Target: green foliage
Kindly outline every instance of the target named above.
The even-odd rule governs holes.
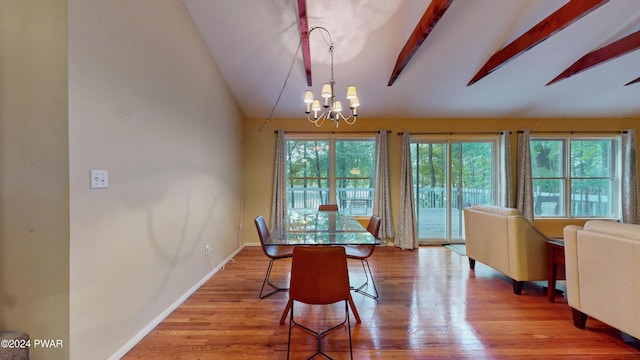
[[[451,144],[451,165],[452,185],[456,188],[490,189],[492,185],[493,142],[456,142]],[[414,174],[416,175],[415,182],[418,187],[440,188],[447,186],[447,143],[415,143],[412,147],[412,161]]]
[[[366,140],[336,140],[336,156],[336,188],[369,188],[374,186],[375,166],[375,140],[368,139]]]
[[[561,177],[563,169],[563,151],[565,144],[565,140],[530,140],[530,149],[532,160],[532,173],[533,177]]]
[[[329,140],[287,140],[287,178],[289,187],[304,187],[329,188],[329,166],[331,147]],[[335,140],[335,156],[336,188],[368,188],[373,186],[375,171],[375,140],[371,139],[364,140]]]
[[[287,141],[287,178],[289,187],[315,187],[320,188],[327,187],[329,167],[328,165],[329,153],[329,142],[322,140],[314,140],[310,141]]]
[[[572,179],[587,179],[580,182],[579,188],[572,189],[573,193],[581,189],[599,189],[602,183],[599,179],[613,177],[611,166],[612,164],[611,155],[614,139],[570,139],[569,170],[564,165],[567,139],[532,139],[530,144],[532,161],[532,174],[540,186],[539,191],[558,193],[563,185],[559,180],[565,177],[564,172],[568,170]]]

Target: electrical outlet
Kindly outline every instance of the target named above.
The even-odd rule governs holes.
[[[205,247],[205,255],[207,256],[209,255],[212,248],[211,247],[208,243]]]
[[[108,188],[109,185],[108,180],[108,170],[91,170],[90,181],[90,189],[104,188]]]

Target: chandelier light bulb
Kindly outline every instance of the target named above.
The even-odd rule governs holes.
[[[309,90],[308,89],[305,93],[304,98],[304,102],[308,104],[310,104],[312,103],[314,99],[313,92]]]
[[[304,101],[306,104],[306,113],[308,114],[310,111],[311,104],[312,104],[314,100],[312,91],[308,90],[305,93],[304,97]]]
[[[342,106],[340,101],[335,101],[333,107],[333,111],[338,113],[342,112]]]
[[[354,109],[361,105],[357,96],[355,97],[350,99],[350,108],[353,109]]]
[[[318,117],[318,113],[321,109],[320,102],[319,100],[313,100],[313,102],[311,108],[314,113],[314,119],[317,119]]]
[[[360,105],[358,97],[357,96],[349,100],[350,102],[350,108],[352,112],[353,117],[356,118],[357,116],[357,107],[361,106]]]
[[[356,86],[352,85],[351,85],[347,87],[347,91],[346,98],[350,100],[354,98],[357,98],[357,93]]]
[[[331,84],[325,83],[322,87],[322,95],[320,95],[324,98],[331,98],[332,96]]]

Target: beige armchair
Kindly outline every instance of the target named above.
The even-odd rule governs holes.
[[[636,338],[640,338],[640,225],[627,224],[598,220],[590,220],[582,227],[571,225],[564,228],[565,246],[565,264],[568,304],[572,308],[574,325],[584,330],[589,315]]]
[[[466,241],[466,247],[471,269],[475,269],[475,261],[478,261],[503,273],[512,279],[514,294],[521,295],[524,281],[538,281],[547,279],[547,255],[546,242],[548,238],[542,233],[516,209],[496,206],[476,205],[464,209]]]

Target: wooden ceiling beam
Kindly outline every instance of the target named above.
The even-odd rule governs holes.
[[[610,0],[572,0],[566,4],[530,29],[519,37],[494,54],[483,66],[467,85],[470,86],[507,63],[555,34],[609,1]]]
[[[547,86],[555,83],[559,81],[570,77],[596,66],[640,48],[640,30],[599,49],[593,51],[587,54],[575,62],[568,68],[547,84]]]
[[[421,19],[405,44],[398,57],[390,78],[388,84],[389,87],[393,84],[410,60],[450,6],[453,0],[431,0],[430,4],[423,15]]]
[[[309,34],[307,12],[306,0],[298,0],[298,13],[301,45],[304,64],[307,81],[308,86],[312,86],[311,63],[310,55]]]
[[[634,84],[640,82],[640,77],[637,78],[631,81],[624,85],[626,86]]]

